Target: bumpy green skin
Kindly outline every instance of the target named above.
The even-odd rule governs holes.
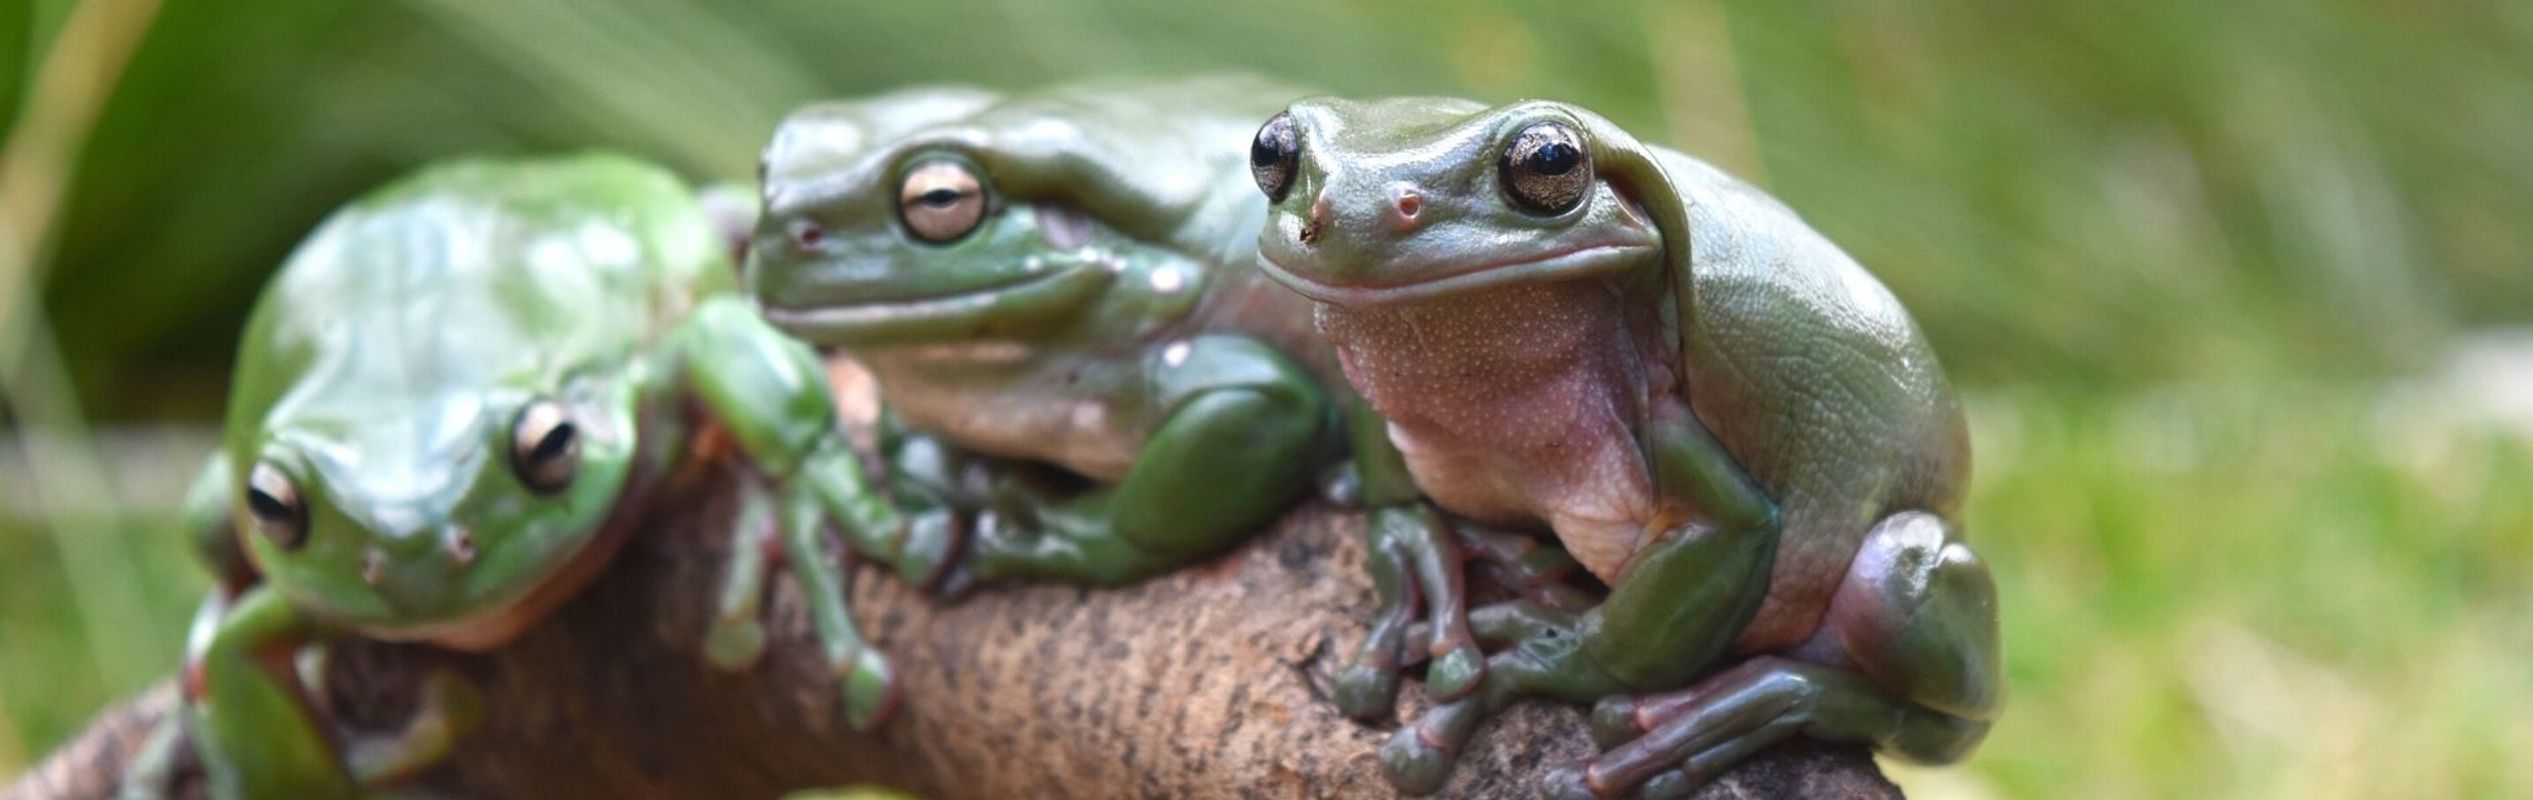
[[[746,270],[749,289],[774,325],[817,344],[845,347],[871,367],[894,417],[912,432],[901,474],[923,474],[950,506],[983,510],[964,553],[954,553],[956,523],[919,524],[908,541],[856,542],[921,582],[947,574],[987,579],[1021,577],[1108,584],[1136,580],[1221,549],[1286,509],[1353,440],[1356,494],[1374,509],[1375,548],[1384,566],[1383,644],[1369,647],[1341,690],[1363,714],[1387,709],[1403,657],[1398,642],[1425,598],[1434,658],[1457,666],[1472,687],[1481,659],[1464,621],[1458,550],[1432,510],[1420,504],[1378,428],[1340,423],[1362,405],[1346,393],[1327,346],[1310,331],[1310,304],[1264,278],[1251,242],[1263,207],[1239,149],[1257,119],[1302,93],[1252,78],[1216,77],[1063,86],[1010,97],[968,88],[932,88],[806,108],[787,119],[764,154],[764,206]],[[982,222],[946,244],[919,238],[900,217],[900,186],[912,168],[941,160],[960,165],[986,186]],[[1054,481],[1012,462],[1056,467],[1068,477]],[[974,478],[980,459],[1005,467],[990,477]]]
[[[473,714],[471,690],[451,674],[428,683],[422,712],[399,736],[341,743],[315,712],[291,662],[299,647],[335,635],[426,641],[469,650],[498,646],[565,599],[602,567],[643,511],[648,492],[687,456],[702,424],[720,424],[760,477],[752,502],[778,511],[734,526],[742,543],[712,639],[715,662],[741,668],[763,645],[753,613],[772,543],[803,583],[856,725],[873,724],[888,708],[893,684],[884,660],[861,642],[845,612],[841,555],[820,540],[824,525],[892,529],[900,523],[876,503],[837,427],[822,368],[812,353],[765,325],[732,289],[734,266],[691,193],[665,171],[622,158],[597,155],[545,160],[471,161],[439,166],[382,189],[336,214],[296,252],[261,297],[240,347],[223,448],[195,495],[204,549],[225,583],[197,622],[186,679],[190,723],[215,797],[345,797],[421,769],[446,754]],[[559,403],[578,432],[579,468],[561,488],[532,489],[513,464],[514,421],[538,399]],[[291,547],[264,532],[248,504],[249,476],[260,462],[288,475],[305,507],[305,540]]]
[[[1457,99],[1406,98],[1374,101],[1304,100],[1288,108],[1297,144],[1291,187],[1272,208],[1258,243],[1274,277],[1320,303],[1320,321],[1355,385],[1383,415],[1417,485],[1445,509],[1492,524],[1545,526],[1613,590],[1604,603],[1580,611],[1531,599],[1477,613],[1478,638],[1501,643],[1476,694],[1440,705],[1394,736],[1382,758],[1405,790],[1433,791],[1478,720],[1520,695],[1602,702],[1595,718],[1611,751],[1556,778],[1553,794],[1682,794],[1742,757],[1790,734],[1866,742],[1919,761],[1955,760],[1982,738],[2000,702],[1993,585],[1952,524],[1967,473],[1966,437],[1952,392],[1915,325],[1879,282],[1776,201],[1692,158],[1640,143],[1602,118],[1570,105],[1531,101],[1492,109]],[[1544,122],[1578,133],[1592,176],[1574,207],[1544,212],[1519,204],[1500,161],[1515,136]]]

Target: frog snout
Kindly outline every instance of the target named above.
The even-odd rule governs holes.
[[[446,590],[449,580],[473,564],[479,553],[479,543],[470,528],[452,525],[433,529],[419,530],[372,544],[364,551],[360,572],[361,579],[402,609],[417,610],[431,606]]]
[[[1315,248],[1372,246],[1376,243],[1399,241],[1416,234],[1437,220],[1434,197],[1417,182],[1403,181],[1369,185],[1333,180],[1313,198],[1297,236],[1302,245]]]

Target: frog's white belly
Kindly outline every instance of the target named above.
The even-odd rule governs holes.
[[[888,406],[916,429],[942,436],[961,447],[990,455],[1048,462],[1097,481],[1113,482],[1125,477],[1148,435],[1133,404],[1138,393],[1112,390],[1130,364],[1091,359],[1042,360],[1023,346],[1002,344],[963,344],[950,351],[940,347],[896,349],[863,357],[877,375]]]

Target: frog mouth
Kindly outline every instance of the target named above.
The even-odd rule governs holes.
[[[976,338],[1066,315],[1068,311],[1097,296],[1114,278],[1114,273],[1092,262],[1055,265],[1002,283],[941,295],[849,304],[791,306],[760,302],[760,311],[768,321],[790,334],[821,343],[845,346]]]
[[[1312,300],[1339,306],[1364,306],[1431,299],[1509,284],[1557,281],[1618,272],[1642,264],[1641,255],[1660,249],[1656,244],[1617,241],[1568,247],[1533,256],[1480,263],[1435,275],[1397,283],[1369,283],[1325,281],[1305,274],[1287,259],[1307,265],[1308,260],[1288,253],[1264,252],[1260,265],[1271,277]]]
[[[626,544],[648,521],[657,505],[649,500],[687,477],[657,469],[635,469],[619,492],[621,498],[641,498],[618,503],[594,531],[591,538],[523,592],[503,602],[493,604],[493,610],[459,617],[403,625],[373,620],[337,620],[373,638],[389,641],[424,642],[465,652],[485,652],[503,646],[543,620],[601,576]]]

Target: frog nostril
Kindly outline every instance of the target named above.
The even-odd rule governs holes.
[[[798,246],[804,249],[813,249],[817,247],[823,242],[824,234],[823,228],[814,222],[798,221],[791,226],[793,239]]]
[[[1297,233],[1297,238],[1302,245],[1309,246],[1315,245],[1330,213],[1330,203],[1324,190],[1315,199],[1311,206],[1305,223]]]
[[[1418,225],[1418,216],[1423,204],[1423,196],[1414,189],[1401,186],[1391,190],[1391,202],[1396,212],[1392,219],[1393,228],[1402,233],[1413,231]]]
[[[383,553],[374,548],[366,552],[362,561],[361,576],[364,582],[373,587],[379,586],[384,580],[385,558]]]
[[[471,564],[478,554],[477,542],[469,529],[455,528],[453,534],[445,541],[449,557],[457,566],[465,566]]]

